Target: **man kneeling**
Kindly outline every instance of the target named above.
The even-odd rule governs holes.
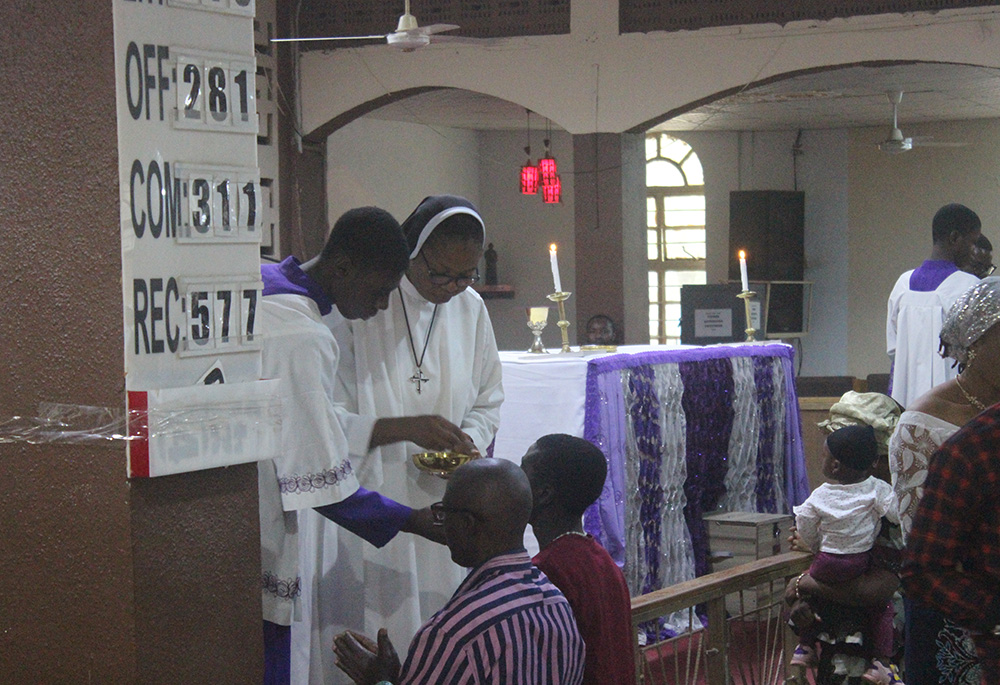
[[[403,667],[384,629],[379,631],[377,643],[353,631],[340,634],[333,643],[338,665],[359,685],[371,685],[382,682],[398,685],[427,685],[468,683],[580,685],[583,675],[585,649],[571,607],[564,596],[531,562],[523,546],[523,536],[533,505],[528,477],[513,462],[497,459],[478,459],[461,466],[450,478],[442,501],[431,506],[436,524],[442,525],[453,562],[473,569],[446,605],[421,627],[412,641]]]

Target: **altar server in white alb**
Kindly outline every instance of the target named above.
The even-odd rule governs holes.
[[[429,509],[418,512],[359,486],[352,460],[363,456],[372,444],[391,439],[394,425],[379,427],[375,417],[349,413],[333,401],[338,355],[336,342],[321,318],[336,306],[347,319],[367,319],[386,308],[408,263],[408,247],[397,221],[387,212],[371,206],[348,211],[335,224],[321,254],[301,265],[295,257],[262,266],[263,296],[258,311],[262,330],[262,376],[279,380],[282,403],[281,456],[259,464],[259,480],[263,615],[265,644],[265,684],[287,685],[290,671],[290,625],[300,617],[300,589],[298,537],[298,509],[313,509],[375,545],[383,545],[401,530],[426,534],[433,530]],[[454,426],[431,416],[409,421],[422,426],[433,449],[462,445],[465,436]],[[330,523],[331,539],[335,540],[338,527]]]
[[[337,392],[348,407],[363,415],[394,417],[429,414],[442,416],[458,425],[468,438],[466,451],[484,455],[496,432],[503,395],[500,362],[491,322],[481,296],[469,287],[479,279],[478,266],[485,244],[485,226],[476,208],[465,198],[443,195],[425,198],[402,225],[410,247],[410,264],[386,311],[366,321],[327,317],[341,350]],[[293,628],[293,676],[297,682],[327,685],[350,681],[335,667],[331,646],[334,636],[346,629],[374,634],[384,626],[393,640],[408,640],[431,615],[445,605],[467,572],[450,560],[448,548],[414,536],[399,536],[379,550],[347,535],[335,540],[329,535],[334,526],[312,512],[303,512],[300,523],[314,546],[303,545],[303,602],[310,605],[308,621]],[[446,481],[417,470],[411,456],[423,449],[410,441],[374,449],[354,465],[361,484],[414,507],[425,507],[442,499]],[[311,635],[301,635],[311,621]]]
[[[980,282],[978,277],[960,270],[959,266],[971,262],[972,248],[981,235],[981,220],[975,212],[964,205],[954,203],[942,206],[932,219],[932,256],[915,269],[903,273],[898,279],[889,297],[886,330],[887,352],[892,360],[891,397],[905,408],[933,387],[957,376],[952,360],[943,358],[939,352],[939,336],[943,321],[953,303],[971,287]]]

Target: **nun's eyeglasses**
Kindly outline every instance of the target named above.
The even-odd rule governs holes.
[[[420,254],[424,261],[428,269],[428,278],[431,283],[437,286],[447,286],[453,283],[459,288],[464,288],[472,285],[476,283],[480,280],[479,268],[475,268],[471,274],[453,276],[446,274],[434,272],[423,251]]]

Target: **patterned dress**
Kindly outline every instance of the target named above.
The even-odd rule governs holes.
[[[975,648],[967,632],[932,609],[907,601],[905,606],[906,616],[905,645],[905,678],[907,682],[974,685],[981,681]],[[893,488],[899,502],[901,529],[904,543],[909,534],[918,503],[922,497],[930,459],[934,452],[960,427],[930,415],[915,411],[907,411],[902,414],[890,442],[889,461]]]

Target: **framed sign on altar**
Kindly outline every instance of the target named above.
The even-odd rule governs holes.
[[[740,342],[745,341],[747,325],[744,301],[738,297],[741,291],[740,283],[681,285],[681,343],[687,345],[705,345]],[[758,293],[758,297],[751,299],[751,327],[761,333],[767,323],[762,316],[762,299],[759,294],[765,292],[764,283],[750,283],[751,291]]]

